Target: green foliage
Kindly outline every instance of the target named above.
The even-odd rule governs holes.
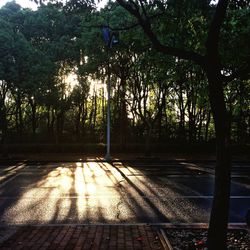
[[[105,142],[106,104],[106,89],[108,66],[110,71],[112,92],[111,98],[112,122],[112,139],[118,143],[145,141],[149,136],[153,142],[189,141],[193,142],[214,140],[214,129],[208,97],[208,82],[202,69],[192,63],[163,55],[151,47],[151,43],[139,26],[136,19],[115,2],[109,2],[104,9],[97,10],[94,1],[79,1],[71,0],[64,4],[60,1],[41,1],[37,11],[24,9],[13,1],[0,8],[0,92],[1,114],[6,116],[8,136],[10,141],[16,141],[18,134],[33,136],[31,141],[63,142],[68,141],[73,142]],[[215,9],[207,0],[193,1],[147,1],[145,7],[151,21],[153,30],[161,42],[167,45],[196,52],[204,55],[206,51],[205,43],[212,15]],[[249,5],[247,1],[231,1],[226,20],[223,25],[219,49],[225,75],[249,67]],[[244,142],[250,141],[249,96],[249,81],[247,75],[241,75],[225,88],[228,109],[232,118],[233,140],[240,142],[244,136]],[[108,50],[103,40],[102,29],[103,25],[109,25],[111,32],[119,32],[119,44]],[[0,129],[3,129],[5,120],[0,118]],[[248,129],[244,130],[239,124],[243,124]]]

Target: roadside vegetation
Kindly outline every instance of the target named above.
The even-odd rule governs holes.
[[[151,43],[138,25],[132,25],[138,22],[126,10],[114,3],[100,10],[96,10],[94,5],[70,5],[70,0],[68,5],[54,4],[41,5],[37,11],[22,8],[14,2],[8,3],[0,9],[0,118],[1,141],[7,143],[105,143],[106,123],[106,99],[107,65],[109,56],[111,76],[111,141],[124,147],[128,144],[137,143],[158,144],[215,142],[215,129],[209,100],[207,78],[202,68],[189,61],[170,56],[164,56],[151,47]],[[203,4],[194,15],[192,3],[187,4],[185,15],[173,13],[180,7],[171,3],[167,15],[156,12],[152,21],[160,40],[174,45],[179,48],[188,47],[200,53],[205,51],[204,42],[206,38],[208,23],[204,16],[211,15],[215,6]],[[223,26],[220,48],[226,68],[224,73],[227,75],[241,67],[247,67],[246,63],[249,59],[249,8],[237,6],[230,6],[229,18]],[[225,100],[231,125],[231,141],[236,144],[247,144],[250,140],[250,86],[248,77],[244,74],[225,85]],[[113,29],[119,31],[119,43],[107,54],[101,28],[108,22]],[[167,16],[172,16],[169,23],[165,26]],[[234,41],[236,35],[241,38]]]

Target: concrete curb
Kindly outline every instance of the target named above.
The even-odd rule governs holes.
[[[160,229],[158,232],[159,238],[165,250],[173,250],[173,249],[164,231],[165,230]]]

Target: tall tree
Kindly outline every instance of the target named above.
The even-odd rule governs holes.
[[[208,237],[208,245],[209,249],[226,249],[226,237],[229,208],[230,190],[231,163],[230,148],[230,127],[227,112],[224,93],[224,84],[239,75],[240,70],[232,73],[228,76],[224,75],[223,72],[225,69],[221,62],[221,56],[219,48],[220,44],[221,31],[229,3],[229,0],[219,0],[214,11],[213,8],[209,11],[213,11],[212,17],[206,16],[210,1],[199,1],[199,4],[195,1],[134,1],[116,0],[122,6],[137,19],[139,24],[152,43],[156,50],[165,54],[187,60],[190,60],[199,65],[205,72],[208,80],[209,98],[215,125],[216,137],[216,156],[217,158],[215,170],[215,181],[214,196],[210,219]],[[172,45],[168,45],[158,38],[157,34],[154,31],[150,15],[153,9],[157,9],[161,13],[173,14],[167,10],[171,9],[170,3],[173,3],[173,10],[181,12],[181,8],[187,10],[183,4],[193,4],[193,8],[205,13],[204,18],[208,18],[208,24],[207,37],[206,41],[203,45],[205,49],[203,54],[193,49],[183,48]],[[242,61],[243,65],[250,62]],[[239,64],[237,69],[241,68]],[[178,12],[176,18],[179,17]],[[247,72],[249,75],[249,68]]]

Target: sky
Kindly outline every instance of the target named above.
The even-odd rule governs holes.
[[[16,0],[16,4],[17,3],[23,7],[26,8],[36,9],[37,7],[37,5],[33,2],[29,0]],[[12,1],[10,0],[0,0],[0,7],[1,7],[6,4],[6,3]]]
[[[16,4],[17,3],[23,7],[24,8],[30,8],[34,10],[37,8],[37,5],[33,2],[29,0],[16,0]],[[0,8],[8,2],[12,1],[10,0],[0,0]],[[106,4],[107,0],[102,0],[98,5],[99,8],[101,8]]]
[[[33,2],[30,0],[16,0],[16,3],[20,4],[22,7],[26,8],[30,8],[34,10],[37,8],[37,5]],[[106,4],[107,0],[102,0],[98,5],[99,8],[105,7],[103,6]],[[10,0],[0,0],[0,7],[1,7],[6,4],[6,2],[12,1]],[[218,0],[212,0],[211,3],[217,4]]]

